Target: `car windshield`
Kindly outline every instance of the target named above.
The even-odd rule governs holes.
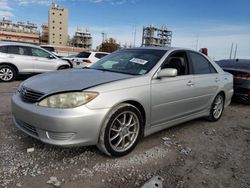
[[[106,56],[91,66],[92,69],[96,69],[106,71],[116,72],[121,73],[135,75],[143,75],[149,72],[156,64],[162,57],[166,52],[166,50],[148,49],[125,49],[127,50],[122,50],[115,52],[110,55]]]

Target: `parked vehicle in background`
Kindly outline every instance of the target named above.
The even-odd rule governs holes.
[[[40,45],[40,47],[50,52],[59,58],[62,58],[63,56],[58,54],[54,47],[50,45]]]
[[[72,57],[66,57],[61,59],[68,60],[72,63],[74,69],[75,68],[80,68],[87,67],[91,65],[100,59],[109,54],[110,53],[104,52],[99,52],[87,51],[83,51]]]
[[[49,45],[40,45],[40,47],[50,52],[54,52],[55,54],[56,51],[54,47]]]
[[[30,44],[16,43],[8,42],[10,43],[0,43],[0,81],[8,82],[14,80],[17,75],[22,74],[39,73],[58,70],[59,69],[65,69],[70,67],[70,64],[66,61],[60,59],[53,54],[45,50],[40,47]]]
[[[14,116],[14,122],[17,127],[27,134],[46,143],[62,146],[91,145],[97,145],[99,149],[108,155],[121,156],[126,155],[134,149],[141,137],[149,135],[174,125],[204,116],[211,121],[217,121],[221,117],[224,107],[229,106],[233,92],[233,76],[225,72],[215,63],[202,54],[194,51],[180,48],[145,48],[122,49],[107,56],[85,69],[72,69],[45,74],[35,76],[23,82],[19,87],[17,92],[12,96],[12,112]]]
[[[234,94],[233,98],[240,101],[250,104],[250,60],[244,59],[228,59],[224,60],[221,60],[216,62],[223,70],[228,72],[234,75]]]

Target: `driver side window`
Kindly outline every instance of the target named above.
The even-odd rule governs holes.
[[[187,57],[186,52],[182,51],[178,51],[180,52],[175,52],[173,53],[169,56],[167,58],[164,62],[161,67],[161,69],[170,68],[178,69],[177,70],[177,76],[186,75],[190,74],[189,73],[189,70]]]

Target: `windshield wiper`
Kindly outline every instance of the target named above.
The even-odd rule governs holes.
[[[107,69],[94,69],[97,70],[104,71],[117,73],[131,75],[140,75],[138,74],[131,73],[119,71]]]

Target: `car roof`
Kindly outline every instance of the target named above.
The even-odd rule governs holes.
[[[154,50],[152,49],[157,50],[163,50],[167,51],[172,50],[170,51],[175,50],[184,50],[198,52],[191,49],[180,47],[158,47],[152,46],[148,46],[146,47],[140,47],[126,48],[123,49],[145,49]]]
[[[0,44],[0,46],[15,45],[23,46],[34,47],[39,47],[39,46],[31,44],[18,42],[13,42],[1,41]]]
[[[86,50],[88,51],[82,51],[78,53],[82,53],[85,52],[90,53],[98,53],[109,54],[109,52],[102,52],[96,51],[92,51]]]

